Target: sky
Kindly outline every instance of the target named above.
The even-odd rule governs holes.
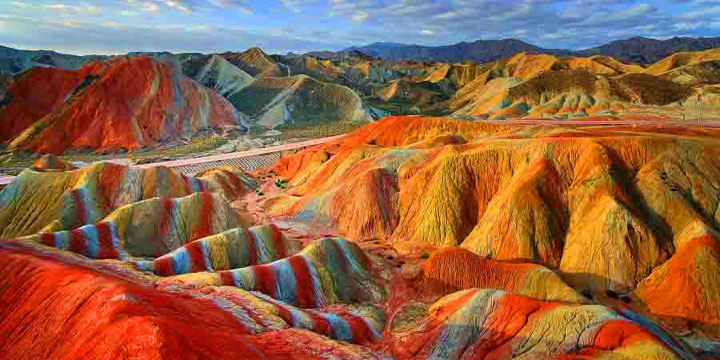
[[[674,0],[652,1],[615,0],[261,0],[0,0],[0,45],[24,49],[49,49],[71,54],[122,54],[132,51],[211,52],[241,51],[253,46],[259,46],[269,53],[304,52],[318,50],[339,50],[354,45],[363,45],[375,42],[394,42],[427,45],[444,45],[481,39],[517,38],[545,48],[582,49],[625,38],[641,36],[663,39],[675,36],[720,36],[720,0]]]

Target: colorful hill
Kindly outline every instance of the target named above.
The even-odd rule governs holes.
[[[25,169],[0,194],[0,340],[0,358],[78,358],[445,359],[712,359],[720,356],[720,132],[711,126],[641,121],[676,117],[698,107],[711,114],[720,102],[720,80],[715,82],[716,52],[679,53],[648,67],[626,64],[606,56],[579,57],[524,53],[484,64],[399,61],[392,63],[357,53],[276,56],[255,49],[218,55],[154,53],[115,57],[73,70],[33,68],[0,81],[0,132],[4,137],[2,160],[28,159]],[[213,168],[188,176],[166,167],[142,168],[103,162],[82,166],[74,150],[111,151],[181,143],[182,138],[230,129],[275,134],[289,129],[363,127],[332,141],[283,153],[275,166],[247,172],[231,166]],[[584,118],[588,121],[521,122],[477,121],[475,117],[499,120],[514,118]],[[454,114],[455,118],[398,115],[373,121],[378,111]],[[590,117],[636,119],[629,125],[597,125]],[[32,158],[24,150],[52,153]],[[71,149],[65,159],[52,155]]]
[[[511,263],[487,260],[465,249],[452,247],[442,249],[433,254],[427,261],[422,264],[422,270],[417,278],[415,286],[422,295],[434,297],[447,295],[462,290],[476,288],[504,290],[540,300],[579,303],[588,302],[585,298],[567,285],[556,273],[542,266],[529,263]]]
[[[173,204],[170,198],[184,197],[199,191],[207,191],[221,193],[226,199],[233,200],[246,191],[254,189],[255,185],[252,179],[239,169],[209,171],[197,178],[186,177],[167,168],[134,169],[110,163],[98,163],[77,170],[41,172],[29,169],[22,172],[13,183],[3,188],[0,194],[0,238],[18,237],[36,233],[42,230],[52,232],[72,229],[100,221],[116,210],[146,200],[165,198],[165,203]],[[154,209],[155,203],[148,203],[145,207],[160,212],[161,208]],[[123,212],[127,213],[133,208],[126,208]],[[45,190],[37,191],[38,187]]]
[[[649,74],[660,76],[681,84],[690,85],[715,84],[720,82],[720,71],[717,64],[720,62],[720,50],[716,49],[699,52],[682,52],[674,54],[648,67],[645,72]]]
[[[683,101],[692,95],[692,91],[688,84],[654,74],[650,69],[646,70],[636,66],[626,65],[610,58],[597,56],[589,58],[566,57],[560,58],[549,55],[537,55],[519,54],[508,59],[498,61],[483,74],[458,91],[450,102],[450,111],[457,115],[468,115],[499,119],[529,117],[584,117],[596,115],[617,115],[627,112],[633,107],[669,105]]]
[[[378,358],[380,352],[354,345],[377,343],[384,327],[384,311],[367,301],[378,302],[384,298],[384,290],[378,284],[369,258],[358,246],[341,239],[319,239],[300,252],[300,242],[286,238],[274,224],[247,228],[230,205],[254,179],[236,169],[207,170],[197,178],[188,178],[163,167],[140,170],[104,163],[75,170],[27,171],[0,192],[0,207],[3,211],[3,239],[0,243],[0,271],[6,275],[0,294],[3,317],[9,321],[0,326],[2,336],[16,339],[13,343],[2,342],[2,358],[45,355],[61,358],[114,356],[118,354],[141,354],[150,358],[182,355],[214,358],[250,351],[240,357],[277,358],[297,357],[306,358]],[[212,274],[236,274],[239,282],[234,288],[197,283],[192,287],[175,285],[184,277],[197,280]],[[42,230],[35,230],[47,220],[67,217],[71,211],[83,210],[94,217],[63,228],[63,221],[54,221]],[[58,194],[43,194],[29,189],[38,185],[58,188]],[[84,208],[59,194],[83,194]],[[46,336],[28,336],[27,327],[44,327]],[[102,356],[82,345],[97,344],[104,347]],[[47,157],[43,163],[55,168],[63,160]],[[226,332],[220,339],[210,335],[217,330]],[[257,277],[256,288],[248,284],[254,273]],[[85,335],[73,337],[64,333],[80,331]],[[42,204],[42,210],[19,205]],[[89,328],[85,319],[92,314],[94,320]],[[12,234],[34,232],[20,238]],[[27,281],[36,284],[31,287],[23,286]],[[76,315],[80,319],[63,321]],[[20,223],[33,225],[15,228]]]
[[[472,356],[506,358],[516,354],[555,359],[609,357],[679,359],[716,354],[714,346],[720,338],[714,312],[720,297],[712,283],[718,270],[716,220],[708,216],[717,206],[718,194],[713,182],[720,170],[712,161],[718,151],[715,130],[688,128],[612,128],[496,125],[438,118],[395,117],[364,126],[346,138],[285,156],[273,170],[288,181],[280,182],[262,170],[251,175],[234,168],[213,169],[188,178],[165,168],[135,169],[103,162],[75,170],[61,159],[47,155],[0,192],[0,295],[1,335],[16,340],[0,344],[2,358],[46,355],[60,358],[99,357],[82,343],[103,346],[104,354],[145,354],[150,357],[189,356],[221,358],[252,350],[240,357],[283,358],[464,358]],[[666,293],[686,294],[667,302]]]
[[[707,214],[715,213],[718,193],[711,180],[716,178],[717,167],[707,160],[718,156],[720,150],[710,132],[675,133],[673,128],[661,136],[646,133],[642,128],[613,130],[538,127],[529,131],[522,127],[476,124],[455,120],[414,117],[384,119],[361,129],[337,145],[328,145],[323,156],[318,158],[315,148],[293,156],[303,164],[298,167],[284,161],[275,170],[293,186],[273,203],[270,214],[333,224],[344,235],[357,240],[384,238],[399,248],[410,249],[431,246],[461,246],[487,258],[508,261],[529,261],[559,269],[571,284],[585,291],[626,293],[662,264],[691,237],[712,233],[717,225]],[[682,172],[669,173],[669,166],[678,167]],[[681,174],[692,174],[694,181],[685,180]],[[480,136],[488,140],[469,141]],[[677,146],[681,138],[687,145]]]
[[[399,313],[409,318],[403,323],[394,324],[389,331],[392,353],[396,359],[440,359],[493,358],[499,359],[516,358],[520,354],[531,358],[554,359],[632,358],[655,359],[679,359],[689,356],[677,347],[674,341],[662,339],[667,335],[662,333],[656,334],[602,306],[584,305],[570,305],[553,302],[544,302],[496,290],[471,289],[446,296],[423,311],[416,309],[401,309]]]
[[[342,325],[351,337],[343,337],[343,341],[362,342],[373,339],[365,334],[371,333],[361,315],[313,312],[309,314],[265,300],[250,293],[238,290],[228,291],[222,288],[207,288],[199,291],[179,289],[157,289],[118,266],[102,265],[56,253],[40,253],[37,249],[8,244],[0,244],[0,270],[3,274],[0,289],[0,304],[13,306],[1,306],[0,312],[5,320],[0,327],[0,334],[15,341],[0,343],[0,358],[7,359],[48,356],[57,359],[139,357],[151,359],[182,357],[221,359],[232,357],[247,359],[271,359],[292,358],[321,359],[331,356],[349,359],[383,358],[381,354],[367,348],[329,339],[325,334],[343,335]],[[324,321],[328,332],[324,334],[322,328],[308,330],[284,315],[290,313]]]
[[[720,335],[720,314],[718,304],[720,304],[720,290],[717,279],[720,272],[720,242],[717,237],[707,235],[690,240],[664,264],[656,269],[645,279],[639,284],[632,294],[639,309],[662,319],[678,332],[688,332],[713,337]],[[666,296],[673,293],[684,294],[683,296],[671,297]]]
[[[102,58],[75,70],[63,70],[61,65],[32,68],[0,81],[0,140],[10,152],[29,150],[36,153],[61,153],[67,150],[89,150],[100,152],[140,149],[184,140],[197,134],[228,133],[230,129],[249,130],[251,138],[270,129],[281,130],[304,129],[338,123],[338,129],[368,122],[391,114],[445,116],[499,120],[519,118],[649,118],[679,120],[711,119],[720,114],[720,79],[718,51],[677,52],[653,64],[641,65],[625,63],[607,55],[578,56],[538,53],[531,49],[485,63],[420,62],[403,60],[389,61],[350,51],[337,56],[269,55],[257,47],[242,52],[214,54],[133,53],[129,56]],[[52,137],[50,133],[64,133],[64,137]]]
[[[0,110],[0,121],[3,136],[0,140],[10,141],[9,149],[26,149],[40,153],[59,153],[68,148],[101,150],[134,149],[204,130],[242,127],[235,110],[230,103],[216,93],[174,72],[170,66],[148,57],[139,56],[114,58],[103,62],[91,63],[75,71],[55,69],[32,69],[22,74],[13,83],[8,92],[12,97]],[[42,82],[46,87],[36,86]]]
[[[259,127],[270,128],[282,125],[304,125],[316,123],[344,122],[349,123],[366,123],[372,120],[371,114],[365,107],[360,97],[349,88],[339,85],[321,82],[305,75],[299,75],[280,78],[260,78],[228,99],[234,104],[253,126]]]

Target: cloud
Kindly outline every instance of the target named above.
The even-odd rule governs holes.
[[[203,11],[215,8],[238,8],[244,13],[249,14],[254,12],[248,4],[248,0],[120,0],[128,5],[142,10],[146,12],[154,13],[160,10],[161,6],[168,9],[175,10],[185,13],[192,13],[196,11]]]
[[[20,1],[13,1],[11,4],[15,7],[27,11],[50,10],[58,13],[84,15],[96,15],[101,13],[101,8],[86,2],[81,2],[78,4],[54,3],[46,4],[39,4]]]
[[[303,52],[319,49],[332,49],[345,46],[345,44],[331,40],[320,41],[318,36],[312,32],[295,29],[284,29],[277,33],[250,31],[235,27],[220,27],[209,24],[205,25],[190,26],[179,24],[164,24],[130,25],[108,23],[104,25],[81,22],[65,23],[61,21],[42,21],[32,18],[0,15],[0,28],[3,32],[3,44],[19,48],[44,48],[72,54],[123,54],[135,51],[169,51],[177,53],[188,52],[218,53],[228,51],[241,51],[254,46],[259,46],[269,53],[284,53],[291,50]],[[37,37],[38,32],[44,34],[42,38]]]
[[[481,39],[517,38],[547,48],[581,49],[633,36],[664,38],[683,35],[698,36],[717,36],[720,25],[720,0],[403,0],[241,0],[8,0],[0,5],[0,14],[17,16],[36,20],[32,28],[6,24],[0,31],[4,43],[10,42],[10,34],[21,44],[31,44],[35,47],[45,44],[103,49],[200,51],[204,49],[237,50],[247,44],[285,51],[320,50],[338,50],[349,46],[381,41],[442,45]],[[60,34],[58,29],[77,31],[71,35]],[[98,33],[107,34],[108,40],[96,39]],[[62,43],[51,37],[68,36]],[[243,38],[228,37],[230,32]],[[27,33],[19,36],[20,28]],[[147,41],[142,37],[150,37],[153,41]]]
[[[285,7],[291,11],[298,14],[303,12],[303,7],[304,5],[312,3],[317,2],[317,0],[280,0],[284,7]],[[336,0],[331,0],[334,1]]]
[[[366,21],[370,16],[370,14],[368,12],[364,11],[356,11],[352,16],[352,21],[357,23],[361,23]]]
[[[187,13],[191,13],[192,9],[189,7],[182,4],[181,2],[172,0],[165,0],[165,5],[169,8],[173,8],[181,11]]]
[[[687,17],[697,17],[713,3],[720,4],[720,0],[661,0],[657,1],[627,0],[457,0],[450,1],[432,0],[378,0],[332,1],[328,3],[330,16],[347,21],[355,26],[361,25],[366,29],[373,27],[382,27],[383,37],[372,41],[415,42],[430,45],[452,44],[457,42],[514,37],[546,47],[580,49],[629,36],[665,37],[686,32],[682,29],[689,22],[676,15],[696,10],[699,14],[688,14]],[[705,21],[694,28],[695,36],[713,36],[713,23],[720,22],[720,14],[704,14]],[[434,36],[415,37],[427,28],[435,32]],[[356,18],[357,12],[364,12],[372,15],[360,21]]]

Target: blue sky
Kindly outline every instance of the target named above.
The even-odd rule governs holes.
[[[517,38],[548,48],[581,49],[620,39],[636,36],[663,38],[675,36],[720,36],[720,0],[677,0],[655,1],[609,0],[298,0],[3,0],[0,4],[0,45],[29,49],[47,49],[76,54],[116,54],[134,51],[209,52],[237,51],[258,45],[269,53],[302,52],[316,50],[337,50],[353,45],[362,45],[378,41],[439,45],[482,39]]]

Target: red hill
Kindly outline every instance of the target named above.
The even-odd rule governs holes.
[[[203,87],[177,72],[169,65],[144,56],[132,57],[119,57],[103,62],[93,62],[75,71],[56,69],[31,69],[15,80],[8,90],[11,99],[0,111],[0,141],[10,141],[10,149],[26,149],[42,153],[60,153],[69,148],[87,148],[96,150],[133,149],[154,144],[159,141],[193,133],[202,130],[238,126],[238,121],[235,110],[229,102],[213,91]],[[36,86],[42,82],[47,86]]]

